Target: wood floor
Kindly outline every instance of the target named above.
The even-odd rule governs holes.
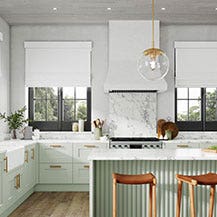
[[[12,213],[9,217],[88,217],[89,215],[89,193],[71,192],[37,192],[33,194],[27,199],[27,200]]]

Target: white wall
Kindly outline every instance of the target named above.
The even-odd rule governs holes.
[[[158,100],[158,118],[164,118],[171,117],[173,121],[174,119],[174,115],[175,111],[174,106],[175,101],[174,88],[174,41],[217,41],[217,25],[162,25],[160,34],[161,36],[160,40],[161,44],[161,49],[163,49],[167,54],[170,60],[170,70],[166,78],[168,85],[168,91],[159,95]]]
[[[99,117],[104,118],[108,116],[108,96],[104,94],[103,85],[107,74],[108,48],[108,25],[97,25],[67,25],[63,26],[57,25],[31,25],[11,26],[11,57],[12,55],[11,64],[11,102],[12,110],[19,108],[24,105],[25,101],[24,74],[24,51],[23,42],[26,40],[93,40],[93,67],[92,71],[93,75],[93,98],[92,96],[93,104],[93,118]],[[161,33],[161,48],[168,54],[170,61],[170,69],[169,73],[166,77],[168,84],[168,91],[158,95],[158,118],[164,118],[171,117],[174,121],[174,45],[174,41],[183,40],[213,40],[217,41],[217,25],[162,25],[160,35]]]
[[[94,118],[98,117],[103,118],[107,117],[108,111],[108,96],[104,94],[103,87],[106,76],[107,70],[107,25],[39,25],[21,25],[19,26],[12,26],[11,29],[11,106],[12,110],[22,107],[25,103],[24,72],[24,41],[45,40],[89,40],[93,41],[92,66],[92,117]]]
[[[10,40],[10,31],[9,26],[0,16],[0,32],[4,33],[3,34],[3,42],[0,42],[2,51],[1,52],[1,64],[2,76],[0,76],[0,112],[6,112],[8,113],[10,109],[9,108],[10,103],[9,100],[9,81],[10,77],[9,72],[9,50],[10,44],[9,46]],[[4,136],[4,134],[8,132],[7,124],[5,124],[1,119],[0,124],[0,141]]]

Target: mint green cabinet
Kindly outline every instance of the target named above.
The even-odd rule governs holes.
[[[91,152],[97,149],[102,148],[108,148],[108,143],[98,143],[100,144],[94,143],[81,143],[79,144],[74,144],[73,149],[73,184],[89,184],[89,164],[88,157]]]
[[[89,182],[89,163],[74,163],[73,166],[73,184],[88,184]]]
[[[25,148],[25,155],[24,172],[24,187],[26,191],[30,190],[31,188],[35,186],[36,182],[36,149],[35,145],[30,145]]]
[[[106,143],[102,143],[98,144],[94,143],[82,143],[78,144],[74,144],[73,151],[73,162],[80,163],[88,162],[88,155],[93,151],[100,148],[107,148],[108,146],[108,144]]]
[[[25,190],[25,184],[24,171],[24,167],[19,167],[21,168],[15,169],[13,170],[8,173],[5,172],[3,175],[3,187],[4,185],[3,192],[3,203],[5,208],[9,207],[11,205],[20,197],[21,197]]]
[[[72,182],[72,164],[70,163],[40,163],[39,174],[40,185],[41,184],[71,184]]]
[[[3,208],[3,175],[2,177],[3,171],[3,158],[2,160],[0,156],[0,216]]]
[[[72,144],[68,143],[57,143],[55,144],[40,144],[40,163],[55,162],[65,163],[68,162],[72,162]]]
[[[40,144],[39,159],[40,162],[39,167],[39,183],[42,184],[72,184],[72,147],[73,147],[72,143],[56,143],[54,144]]]
[[[11,206],[18,202],[23,196],[31,190],[32,190],[35,185],[36,167],[36,162],[35,160],[36,158],[34,150],[36,145],[30,145],[25,147],[24,162],[24,164],[18,167],[8,171],[8,172],[4,170],[6,167],[6,162],[4,161],[3,160],[0,164],[1,173],[0,174],[0,198],[1,203],[0,212],[0,216],[2,215],[1,214],[6,212],[7,213]]]

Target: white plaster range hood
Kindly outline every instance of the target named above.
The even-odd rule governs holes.
[[[163,79],[159,81],[147,81],[141,77],[137,70],[137,61],[143,50],[151,47],[151,21],[136,20],[138,21],[109,21],[109,59],[108,72],[106,80],[104,87],[105,92],[126,90],[139,91],[153,91],[162,92],[167,90],[167,82]],[[156,47],[159,47],[159,21],[155,21],[155,41]]]

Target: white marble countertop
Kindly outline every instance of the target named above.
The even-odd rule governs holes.
[[[34,144],[47,143],[45,144],[54,143],[64,143],[79,144],[83,143],[96,144],[103,144],[108,143],[108,141],[92,140],[87,140],[69,139],[65,140],[51,139],[42,139],[40,140],[9,140],[1,141],[0,144],[0,154],[2,154],[6,152],[12,146],[19,147],[17,146],[23,147]]]
[[[101,149],[95,150],[89,155],[88,159],[92,161],[95,160],[217,160],[217,154],[215,153],[211,153],[203,152],[202,149],[192,149],[188,148],[190,149],[152,149],[154,150],[146,149],[139,150],[127,149],[111,149],[107,150]]]
[[[204,143],[216,143],[217,145],[217,139],[176,139],[172,140],[162,140],[163,143],[174,144],[172,143],[177,144],[184,144],[197,143],[201,143],[199,144]]]

